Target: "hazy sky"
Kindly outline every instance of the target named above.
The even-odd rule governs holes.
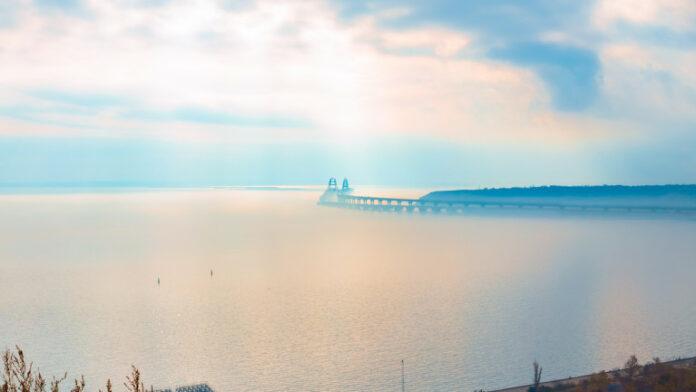
[[[324,183],[329,176],[350,177],[354,183],[412,186],[468,186],[567,183],[696,183],[696,2],[692,0],[509,0],[252,1],[192,0],[1,0],[0,5],[0,184],[122,184],[217,185]]]

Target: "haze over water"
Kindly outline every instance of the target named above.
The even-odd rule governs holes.
[[[55,375],[84,373],[89,386],[96,388],[110,378],[119,385],[133,363],[141,369],[147,383],[156,387],[207,381],[216,391],[258,390],[319,391],[400,391],[400,359],[406,360],[406,390],[457,390],[490,389],[531,382],[531,362],[536,359],[544,366],[543,379],[560,378],[619,366],[634,352],[642,360],[692,355],[696,352],[696,297],[692,288],[696,271],[696,221],[624,216],[603,217],[511,215],[429,216],[370,213],[316,206],[318,191],[258,191],[219,189],[136,192],[17,195],[0,195],[0,347],[22,346],[44,373]]]

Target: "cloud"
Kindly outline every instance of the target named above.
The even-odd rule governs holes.
[[[370,38],[375,45],[391,53],[408,55],[410,54],[449,57],[454,56],[460,53],[470,44],[471,40],[467,35],[445,29],[431,28],[418,28],[414,29],[402,30],[397,32],[391,31],[382,31],[374,29]]]
[[[50,102],[85,108],[100,108],[118,106],[127,102],[128,98],[110,95],[96,94],[86,94],[84,93],[44,89],[31,90],[28,95],[37,99]]]
[[[620,108],[610,115],[605,110],[630,106],[607,103],[611,92],[603,67],[613,67],[619,59],[606,55],[607,37],[590,43],[584,30],[592,9],[580,2],[534,1],[523,4],[496,1],[463,3],[440,0],[428,4],[412,1],[341,2],[342,13],[325,1],[232,3],[198,0],[168,1],[145,7],[129,3],[83,0],[81,6],[89,11],[90,18],[67,18],[37,11],[33,5],[17,6],[18,25],[0,32],[2,73],[0,77],[0,102],[6,122],[0,121],[1,132],[52,132],[64,124],[66,134],[86,133],[146,137],[231,140],[260,137],[247,128],[264,128],[264,138],[346,141],[389,135],[419,135],[461,142],[531,139],[567,141],[619,134],[631,126],[631,113]],[[689,98],[686,90],[680,90],[672,99]],[[684,71],[675,75],[677,82],[691,73]],[[598,111],[597,102],[607,105]]]
[[[274,117],[270,116],[262,117],[254,117],[235,115],[227,112],[215,111],[192,107],[184,107],[172,111],[164,112],[135,110],[127,111],[121,114],[121,118],[161,122],[180,122],[200,124],[233,125],[231,126],[266,128],[308,128],[312,125],[304,120],[293,118]]]
[[[0,54],[3,70],[0,81],[5,88],[0,94],[0,105],[6,109],[25,105],[34,111],[14,116],[14,123],[0,123],[3,132],[53,132],[56,126],[66,125],[66,135],[80,133],[151,137],[211,139],[259,138],[244,128],[263,128],[267,138],[295,138],[351,141],[386,134],[417,134],[460,140],[477,140],[554,134],[553,138],[576,137],[587,124],[549,112],[548,99],[542,84],[515,63],[469,56],[475,36],[457,29],[438,26],[420,26],[384,29],[379,18],[397,18],[408,13],[385,13],[346,22],[322,2],[283,3],[261,1],[252,6],[229,10],[212,1],[177,1],[153,7],[130,7],[97,0],[83,3],[91,18],[64,18],[20,8],[22,24],[0,34],[5,49]],[[34,122],[20,128],[15,121]]]
[[[173,0],[116,0],[119,5],[123,7],[157,7],[164,6],[170,4]]]
[[[65,16],[74,17],[89,17],[89,11],[83,2],[88,0],[33,0],[34,8],[41,13],[48,15],[56,15],[60,14]]]
[[[406,9],[410,11],[403,14],[401,18],[391,18],[384,21],[385,25],[397,27],[412,26],[424,26],[437,24],[467,31],[477,31],[485,33],[485,38],[494,42],[498,40],[527,40],[541,32],[554,29],[567,28],[589,11],[589,2],[542,0],[534,0],[522,2],[515,2],[496,0],[485,1],[459,0],[434,0],[426,2],[414,0],[335,0],[345,17],[354,17],[394,9]]]
[[[593,13],[593,21],[596,26],[605,29],[622,22],[632,24],[647,26],[663,26],[675,30],[693,30],[696,22],[696,3],[690,0],[599,0]]]
[[[39,5],[30,1],[0,2],[1,15],[13,15],[0,31],[0,145],[10,139],[35,138],[37,144],[64,146],[50,161],[59,162],[61,157],[96,148],[107,152],[112,144],[120,144],[104,167],[123,167],[123,157],[133,152],[145,157],[158,148],[138,150],[137,143],[178,145],[161,164],[147,162],[154,176],[195,152],[202,156],[229,147],[235,153],[195,161],[203,167],[197,176],[218,170],[236,170],[237,179],[251,182],[253,178],[313,180],[291,174],[311,165],[318,179],[357,166],[369,181],[392,175],[400,181],[427,181],[428,171],[443,173],[438,182],[464,179],[448,167],[460,167],[467,176],[481,173],[479,184],[495,178],[508,183],[562,178],[563,172],[588,182],[603,175],[591,152],[597,145],[611,145],[602,152],[623,156],[624,149],[663,140],[663,168],[672,168],[677,179],[691,175],[665,153],[676,139],[685,151],[696,146],[689,136],[696,116],[695,52],[688,23],[672,25],[663,10],[636,17],[625,10],[601,11],[602,3],[536,0],[527,2],[434,0],[430,2],[385,0],[340,2],[312,0],[294,2],[191,0],[137,2],[85,0]],[[77,149],[69,148],[74,140],[96,140]],[[65,169],[65,178],[80,167],[77,163]],[[260,167],[252,173],[243,173],[238,167]],[[262,175],[276,171],[285,173],[280,177]],[[604,11],[603,24],[594,21]],[[228,155],[245,158],[225,160]]]
[[[21,0],[8,0],[0,2],[0,30],[12,27],[15,27],[17,20],[17,15]]]
[[[601,106],[606,115],[628,117],[644,126],[654,128],[658,134],[677,131],[682,132],[685,128],[692,132],[691,126],[696,120],[696,112],[694,108],[696,101],[696,75],[693,71],[696,67],[696,51],[685,51],[670,47],[661,47],[641,45],[630,43],[617,43],[604,47],[601,54],[605,76],[605,82],[603,86]]]
[[[490,53],[492,58],[505,60],[529,67],[539,75],[551,91],[556,108],[566,111],[583,110],[593,102],[597,90],[596,81],[599,71],[599,63],[591,48],[569,45],[557,39],[554,45],[539,38],[559,37],[558,30],[579,25],[582,17],[590,12],[589,6],[583,2],[537,0],[521,3],[494,1],[479,2],[473,1],[436,0],[428,3],[412,1],[383,0],[379,1],[357,1],[340,2],[344,13],[352,17],[382,9],[387,10],[397,7],[405,7],[411,11],[398,18],[384,20],[383,25],[394,28],[402,35],[402,29],[411,26],[426,26],[435,23],[475,34],[478,45],[484,48],[483,53]]]
[[[81,6],[80,0],[34,0],[34,4],[41,8],[69,9],[73,9],[77,8]]]
[[[595,53],[587,49],[548,43],[529,43],[525,44],[518,44],[491,52],[493,57],[502,59],[534,69],[551,89],[555,106],[559,109],[569,111],[585,109],[592,104],[597,96],[600,64]]]

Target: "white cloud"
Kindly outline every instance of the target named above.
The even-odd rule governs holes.
[[[601,28],[606,28],[620,21],[636,24],[662,26],[677,30],[693,29],[696,21],[696,3],[692,0],[599,0],[596,6],[593,17],[594,24]]]
[[[670,125],[692,123],[696,120],[696,75],[693,71],[696,67],[696,51],[688,51],[670,48],[631,44],[609,44],[602,49],[601,54],[605,82],[603,86],[604,103],[615,115],[630,116],[634,121],[659,133],[669,132]]]
[[[27,4],[18,13],[20,23],[13,29],[0,30],[0,92],[0,108],[14,105],[39,106],[47,104],[22,94],[35,89],[45,89],[126,97],[129,105],[143,110],[166,111],[188,106],[251,117],[273,116],[302,119],[313,125],[309,129],[255,128],[216,124],[145,121],[119,116],[131,107],[96,108],[88,114],[45,112],[36,115],[41,119],[18,127],[19,120],[0,117],[0,132],[64,133],[172,138],[237,140],[241,139],[284,140],[324,138],[349,141],[372,135],[397,134],[423,135],[460,141],[529,138],[568,140],[592,137],[614,125],[578,116],[556,114],[552,110],[546,90],[535,74],[523,69],[482,59],[466,53],[473,37],[465,33],[438,27],[385,31],[374,20],[389,14],[346,22],[339,19],[335,10],[323,1],[282,2],[262,1],[252,6],[225,10],[216,1],[182,0],[155,7],[123,7],[111,2],[92,0],[85,3],[90,17],[37,12]],[[425,49],[404,54],[409,49]]]

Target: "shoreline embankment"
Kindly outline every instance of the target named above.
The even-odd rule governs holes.
[[[545,387],[552,388],[563,385],[577,385],[590,380],[590,378],[598,373],[584,375],[560,379],[545,381],[539,383],[539,387]],[[683,358],[662,362],[663,365],[671,366],[679,368],[682,367],[696,367],[696,355],[695,357]],[[526,392],[534,385],[528,384],[487,391],[490,392]],[[610,381],[614,381],[617,380],[626,373],[626,369],[616,369],[614,370],[605,371]]]

